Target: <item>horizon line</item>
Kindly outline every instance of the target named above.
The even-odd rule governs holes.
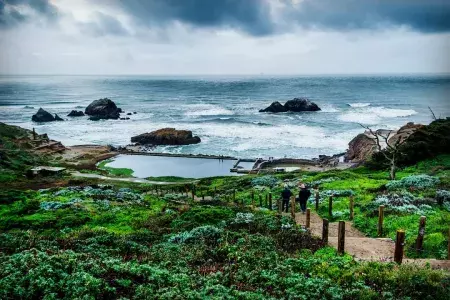
[[[384,73],[380,72],[368,73],[267,73],[261,72],[263,73],[244,73],[240,74],[226,73],[221,74],[215,73],[188,73],[184,74],[170,73],[166,74],[138,73],[129,73],[93,74],[73,73],[75,74],[61,73],[0,73],[0,76],[155,76],[153,77],[162,76],[259,76],[263,77],[268,76],[339,76],[450,76],[450,72],[390,72]]]

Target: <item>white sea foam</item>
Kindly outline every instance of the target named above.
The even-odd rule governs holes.
[[[367,124],[371,125],[380,123],[384,119],[401,117],[405,117],[417,114],[416,110],[400,109],[394,109],[382,107],[366,107],[362,108],[359,108],[345,113],[338,116],[339,121]]]
[[[371,105],[370,103],[348,103],[349,106],[355,108],[367,107]]]
[[[331,104],[323,104],[319,107],[321,108],[321,112],[327,112],[331,113],[340,111],[339,109],[335,107]]]
[[[234,115],[233,111],[232,111],[220,106],[211,104],[191,104],[193,105],[188,105],[184,106],[185,111],[186,109],[185,115],[191,117],[207,116],[224,115]]]

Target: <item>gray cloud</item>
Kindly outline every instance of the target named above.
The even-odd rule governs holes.
[[[121,22],[112,16],[97,12],[94,16],[93,21],[89,22],[79,23],[82,32],[89,35],[98,37],[101,36],[112,35],[125,36],[130,34],[123,26]]]
[[[293,27],[315,28],[336,31],[343,31],[365,29],[374,29],[403,26],[408,27],[415,31],[429,33],[450,31],[450,0],[305,0],[297,2],[290,0],[128,0],[124,1],[118,0],[95,0],[99,3],[112,3],[129,14],[140,24],[147,27],[165,27],[175,22],[179,22],[200,28],[231,28],[255,36],[261,36],[292,31]],[[270,12],[270,1],[281,2],[284,6],[275,17]]]
[[[428,33],[439,32],[446,32],[450,30],[450,1],[446,0],[338,0],[305,0],[295,7],[290,0],[284,0],[288,8],[285,12],[285,17],[289,20],[294,21],[301,26],[308,27],[315,27],[340,31],[345,30],[368,29],[375,29],[390,26],[406,26],[416,31]]]
[[[128,13],[136,18],[139,23],[149,27],[162,26],[166,26],[176,21],[196,27],[205,28],[233,28],[251,35],[258,36],[267,35],[273,33],[275,27],[270,16],[270,7],[267,1],[261,0],[141,0],[116,1],[116,4]]]
[[[0,0],[0,29],[10,28],[25,22],[29,20],[30,16],[23,13],[18,9],[18,6],[27,6],[38,14],[41,15],[50,20],[55,20],[57,17],[57,8],[47,0]]]

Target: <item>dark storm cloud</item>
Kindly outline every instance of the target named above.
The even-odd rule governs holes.
[[[132,0],[120,1],[116,0],[118,5],[131,15],[138,19],[139,23],[152,27],[155,26],[165,26],[176,21],[196,27],[205,28],[233,28],[252,35],[258,36],[271,34],[274,30],[274,25],[270,16],[270,7],[267,1],[259,0]]]
[[[55,6],[51,4],[49,0],[0,0],[0,28],[10,28],[20,24],[29,20],[30,16],[27,15],[20,11],[20,6],[25,6],[50,20],[53,20],[57,18],[57,10]]]
[[[123,26],[121,22],[112,16],[97,12],[91,22],[79,23],[82,32],[89,35],[98,37],[99,36],[113,35],[124,36],[129,35],[129,33]]]
[[[313,27],[336,30],[374,29],[392,26],[406,26],[416,31],[428,33],[439,32],[445,32],[450,30],[450,0],[338,0],[305,0],[295,7],[290,0],[282,0],[288,4],[285,13],[285,19],[291,20],[304,27]]]
[[[343,31],[363,29],[376,29],[403,26],[408,27],[415,31],[428,33],[439,32],[445,32],[450,30],[450,0],[304,0],[300,1],[284,0],[107,0],[94,0],[98,3],[113,3],[132,16],[139,24],[149,27],[163,27],[175,22],[179,22],[200,28],[232,28],[256,36],[261,36],[292,31],[295,26],[338,31]],[[270,3],[278,3],[285,4],[274,18],[270,11]]]

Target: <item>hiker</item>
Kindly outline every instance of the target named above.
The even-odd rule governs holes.
[[[299,197],[300,206],[303,214],[305,214],[306,211],[307,201],[309,198],[311,194],[310,190],[304,185],[306,184],[301,183],[300,186]]]
[[[289,201],[292,194],[290,190],[289,189],[287,184],[284,184],[284,189],[281,194],[282,198],[282,210],[280,211],[283,211],[285,207],[285,213],[286,212],[288,212],[289,206]]]

